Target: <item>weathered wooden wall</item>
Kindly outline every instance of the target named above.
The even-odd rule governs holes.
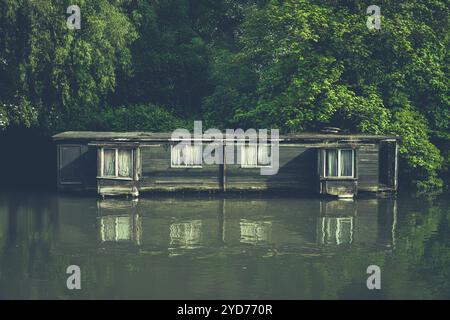
[[[379,184],[379,144],[374,144],[372,145],[364,145],[358,148],[357,164],[358,190],[363,191],[377,191]]]
[[[170,144],[160,144],[158,145],[141,147],[142,174],[139,183],[139,188],[141,191],[162,190],[177,190],[182,189],[205,190],[221,190],[221,177],[220,166],[217,164],[209,165],[204,163],[202,168],[171,168],[171,151]]]
[[[61,144],[57,146],[57,160],[58,172],[57,177],[59,190],[72,190],[77,191],[90,189],[95,190],[97,186],[96,176],[97,166],[97,150],[84,144],[77,144],[71,143],[69,144]]]
[[[380,142],[379,163],[379,181],[382,188],[384,188],[396,190],[397,186],[397,173],[396,175],[397,167],[396,169],[398,159],[396,158],[397,149],[396,151],[397,146],[395,141]]]
[[[290,190],[298,190],[313,191],[317,190],[317,149],[291,145],[279,145],[279,170],[277,174],[273,175],[261,175],[261,168],[243,168],[238,164],[227,164],[225,169],[226,175],[226,190],[233,190],[269,189]]]
[[[58,145],[58,185],[61,190],[97,189],[98,193],[103,195],[126,194],[149,191],[204,190],[208,191],[259,190],[286,190],[302,192],[315,192],[330,193],[319,186],[318,163],[318,147],[298,144],[285,144],[279,146],[279,172],[274,175],[261,175],[261,168],[242,168],[240,164],[205,164],[200,168],[171,168],[171,151],[170,142],[141,145],[136,155],[135,165],[136,169],[135,180],[97,179],[97,156],[96,147],[81,144],[77,145],[80,149],[79,155],[65,156],[60,152],[64,146],[74,146],[74,143]],[[358,187],[358,191],[366,191],[377,192],[380,187],[380,159],[379,144],[375,143],[357,146],[355,183],[346,178],[330,182],[325,188],[350,187],[347,182]],[[60,183],[67,178],[71,180],[80,180],[79,184],[64,184]],[[389,161],[393,161],[393,156],[388,156]],[[235,158],[239,153],[235,149]]]
[[[261,168],[242,168],[240,164],[226,164],[223,170],[219,164],[203,164],[203,168],[171,168],[171,156],[170,145],[166,144],[151,146],[141,147],[142,165],[142,174],[138,185],[141,191],[152,190],[178,190],[183,189],[206,190],[231,190],[298,189],[314,191],[317,186],[317,150],[294,146],[280,146],[279,159],[280,168],[277,174],[265,176],[261,174]],[[235,151],[235,157],[239,154]]]
[[[322,179],[321,183],[320,192],[323,194],[339,196],[348,195],[352,195],[357,194],[358,188],[357,180],[355,179],[342,178],[340,179],[332,178],[334,179]]]

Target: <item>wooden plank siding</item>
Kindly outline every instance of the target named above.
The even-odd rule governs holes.
[[[304,147],[284,145],[279,145],[279,172],[275,175],[261,175],[261,168],[243,168],[238,164],[227,164],[226,173],[226,186],[227,190],[275,189],[284,190],[284,189],[295,190],[315,191],[317,188],[317,149]]]
[[[234,147],[234,162],[222,164],[207,164],[203,162],[202,167],[171,167],[171,146],[173,142],[163,136],[137,135],[126,139],[120,136],[115,140],[111,136],[103,134],[96,136],[95,140],[86,139],[82,140],[59,137],[57,141],[58,183],[58,190],[96,190],[99,195],[138,195],[142,192],[150,191],[177,191],[187,190],[215,192],[223,191],[272,190],[287,190],[296,192],[317,193],[336,195],[352,195],[361,191],[372,192],[381,192],[388,189],[394,191],[397,184],[397,175],[396,156],[398,140],[391,138],[384,140],[372,137],[359,136],[341,135],[339,139],[331,134],[327,140],[323,140],[321,135],[314,139],[308,136],[285,139],[279,143],[279,169],[276,175],[261,175],[261,168],[244,168],[236,159],[240,154],[238,145]],[[124,148],[133,150],[133,174],[128,177],[102,177],[102,147],[113,148]],[[354,164],[354,177],[324,177],[324,161],[322,151],[329,148],[355,149]],[[231,143],[227,139],[222,143]],[[147,138],[141,141],[142,137]]]
[[[96,163],[97,159],[96,153],[96,149],[83,144],[67,143],[69,144],[61,144],[57,146],[57,174],[58,190],[71,191],[80,191],[88,189],[95,190],[97,185],[96,178],[96,173],[97,167]]]
[[[260,168],[242,168],[240,164],[227,164],[224,180],[224,168],[219,164],[207,164],[203,163],[202,168],[171,168],[171,153],[170,144],[159,144],[152,146],[144,146],[139,149],[141,157],[140,162],[142,167],[140,177],[136,185],[140,191],[207,190],[212,191],[231,190],[264,190],[268,189],[293,190],[305,190],[313,192],[317,189],[317,149],[311,148],[302,148],[290,146],[280,146],[280,168],[278,174],[271,176],[261,175]],[[123,188],[131,188],[133,184],[109,179],[101,179],[101,186],[104,191],[109,185],[111,189],[122,184],[121,193]]]
[[[358,150],[357,162],[358,178],[358,190],[363,191],[372,191],[376,192],[378,190],[379,180],[379,144],[369,145],[361,146]]]
[[[213,190],[217,191],[221,190],[221,171],[219,163],[210,165],[203,163],[202,168],[171,168],[171,152],[170,143],[151,146],[144,146],[140,148],[142,167],[141,177],[139,183],[139,188],[141,191],[176,190],[184,189],[203,190]]]

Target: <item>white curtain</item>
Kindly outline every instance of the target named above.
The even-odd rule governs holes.
[[[241,166],[246,167],[252,167],[257,166],[257,161],[258,155],[257,150],[257,146],[256,144],[253,144],[249,145],[243,145],[241,149]]]
[[[177,166],[181,165],[182,163],[182,152],[183,146],[181,145],[176,145],[174,146],[173,146],[171,155],[172,161],[172,165]]]
[[[326,150],[326,176],[332,177],[337,176],[337,150],[329,149],[331,150]]]
[[[201,144],[199,145],[197,145],[189,146],[191,150],[191,165],[196,165],[198,166],[202,165],[202,161],[203,149]]]
[[[115,176],[115,149],[104,149],[104,159],[103,176]]]
[[[203,152],[202,145],[190,145],[180,144],[173,147],[171,156],[172,160],[172,165],[177,166],[194,166],[192,165],[201,166],[202,164],[202,158]]]
[[[353,176],[353,169],[352,171],[353,165],[353,150],[341,150],[340,152],[341,156],[340,161],[340,176],[350,177]]]
[[[270,153],[269,155],[270,150],[270,146],[266,144],[266,145],[261,144],[261,145],[258,146],[258,164],[261,165],[269,165],[270,163]]]
[[[132,151],[130,150],[119,150],[118,153],[118,176],[121,177],[131,177],[132,175]]]

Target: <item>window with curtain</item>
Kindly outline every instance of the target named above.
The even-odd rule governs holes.
[[[340,176],[345,177],[353,177],[353,150],[340,150]]]
[[[121,177],[132,177],[132,155],[131,150],[120,150],[119,148],[118,153],[118,176]]]
[[[103,176],[115,176],[116,160],[116,150],[114,149],[104,149],[103,154]]]
[[[132,149],[120,149],[105,148],[103,151],[103,177],[109,177],[132,178],[133,174],[132,153]]]
[[[354,177],[354,150],[350,149],[327,149],[324,153],[324,169],[326,177]]]
[[[241,166],[249,168],[250,167],[257,167],[257,159],[258,155],[257,150],[257,145],[253,144],[249,145],[248,143],[247,145],[243,145],[241,148]]]
[[[201,144],[197,145],[183,144],[173,145],[171,152],[171,167],[202,167],[202,162],[203,148]]]
[[[326,150],[325,155],[325,168],[326,176],[331,177],[337,176],[338,168],[338,150],[328,149],[330,150]]]
[[[264,144],[247,144],[241,146],[241,166],[245,168],[252,168],[266,166],[270,166],[270,145]]]

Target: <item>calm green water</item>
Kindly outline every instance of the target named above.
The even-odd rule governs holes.
[[[1,193],[0,198],[0,298],[51,299],[105,298],[186,299],[337,299],[358,298],[389,299],[450,299],[450,223],[449,200],[443,197],[433,200],[406,198],[390,199],[359,199],[354,201],[261,197],[156,197],[132,201],[63,196]],[[374,264],[381,267],[381,290],[367,290],[367,267]],[[81,290],[68,290],[66,269],[70,264],[81,267]]]

